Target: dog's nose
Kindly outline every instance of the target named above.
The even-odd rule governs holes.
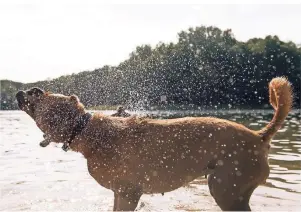
[[[22,91],[18,91],[16,94],[16,97],[17,99],[23,97],[25,93],[25,92],[21,90]]]

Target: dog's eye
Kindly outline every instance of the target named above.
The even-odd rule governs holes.
[[[44,94],[44,91],[42,89],[38,88],[33,88],[28,91],[27,92],[28,95],[33,95],[38,96]]]

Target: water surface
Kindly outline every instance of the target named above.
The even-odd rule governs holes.
[[[0,150],[0,211],[22,210],[39,211],[43,210],[54,211],[60,210],[81,211],[111,210],[113,202],[113,193],[97,184],[88,173],[85,159],[78,153],[62,151],[59,144],[51,144],[46,148],[39,147],[39,142],[43,139],[42,134],[33,121],[23,111],[0,111],[0,131],[1,135]],[[256,210],[295,210],[300,206],[301,192],[301,129],[300,122],[301,118],[300,111],[295,111],[290,113],[282,128],[273,139],[271,151],[269,157],[271,172],[266,184],[256,189],[251,199],[251,207]],[[143,195],[139,208],[140,211],[184,210],[219,210],[209,193],[206,183],[206,179],[200,178],[193,182],[190,186],[182,188],[164,195]],[[260,129],[270,121],[273,115],[273,111],[267,110],[245,110],[241,111],[234,110],[230,111],[153,111],[134,112],[143,115],[147,113],[159,118],[170,118],[188,116],[214,116],[235,121],[255,130]],[[115,111],[103,111],[107,114],[113,113]]]

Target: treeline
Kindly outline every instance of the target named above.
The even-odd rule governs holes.
[[[16,102],[15,95],[18,90],[23,88],[24,84],[19,82],[15,82],[10,80],[0,80],[0,110],[13,110],[18,109]]]
[[[107,66],[98,69],[60,77],[50,81],[42,81],[23,85],[24,88],[37,86],[49,91],[67,94],[76,94],[87,107],[102,105],[123,105],[136,108],[162,105],[161,96],[166,96],[167,106],[193,105],[201,107],[218,108],[261,108],[268,105],[268,82],[275,76],[286,76],[293,85],[295,96],[295,106],[300,105],[300,80],[301,48],[292,42],[281,41],[277,36],[268,36],[264,38],[253,38],[244,43],[236,40],[231,30],[222,31],[218,28],[201,26],[180,32],[176,43],[160,43],[153,47],[148,45],[138,46],[130,55],[128,59],[120,63],[117,67]]]

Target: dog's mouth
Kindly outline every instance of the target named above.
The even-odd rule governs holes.
[[[44,140],[40,142],[40,146],[42,147],[46,147],[47,146],[51,143],[50,142],[49,140]]]
[[[43,134],[43,136],[44,140],[40,142],[40,146],[43,147],[45,147],[49,145],[50,143],[50,139],[45,135],[47,134]]]

